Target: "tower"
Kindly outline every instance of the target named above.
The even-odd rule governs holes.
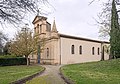
[[[52,53],[51,51],[51,57],[54,59],[52,63],[55,64],[60,64],[60,60],[59,57],[60,59],[59,54],[59,50],[60,52],[59,48],[60,50],[59,45],[59,36],[56,25],[55,20],[54,18],[52,29],[51,32],[51,42],[52,46],[51,44],[51,49]]]
[[[34,24],[34,33],[35,35],[39,35],[41,39],[42,38],[48,38],[46,37],[50,36],[51,26],[51,24],[47,22],[47,18],[43,16],[39,16],[37,15],[34,19],[32,23]]]
[[[58,56],[59,52],[59,36],[56,26],[55,20],[53,21],[53,25],[51,30],[51,25],[48,21],[47,23],[47,19],[46,17],[37,15],[33,21],[32,23],[34,24],[34,34],[39,36],[41,40],[42,39],[45,38],[45,43],[43,51],[40,53],[40,61],[41,63],[54,64],[59,64],[59,54]]]
[[[58,39],[59,38],[58,33],[56,26],[55,19],[54,19],[52,28],[51,33],[51,38],[56,39]]]

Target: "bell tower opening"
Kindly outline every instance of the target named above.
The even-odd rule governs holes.
[[[48,21],[47,23],[47,18],[43,16],[39,16],[37,15],[33,21],[32,23],[34,24],[34,34],[37,35],[35,34],[42,36],[40,37],[45,37],[50,36],[51,29],[51,25]]]

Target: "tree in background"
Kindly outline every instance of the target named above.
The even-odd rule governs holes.
[[[120,8],[119,4],[120,6],[120,1],[118,0],[107,0],[109,1],[103,4],[104,6],[103,10],[102,11],[98,17],[99,17],[99,21],[97,21],[99,26],[101,27],[99,32],[101,37],[110,37],[110,54],[111,58],[116,57],[116,58],[120,58],[120,32],[119,17]],[[90,4],[95,1],[96,0],[92,0]]]
[[[5,41],[7,41],[8,37],[7,39],[7,36],[0,31],[0,54],[3,54],[3,50]]]
[[[110,55],[113,56],[117,57],[118,58],[119,57],[120,59],[120,26],[118,20],[119,19],[116,7],[115,2],[115,0],[113,0],[112,4],[112,8],[111,13],[112,14],[111,17],[111,24],[110,37],[110,44],[111,46],[110,51]]]
[[[39,8],[39,5],[46,4],[49,2],[46,0],[0,0],[0,22],[2,26],[5,22],[7,22],[13,24],[17,24],[22,21],[22,20],[26,14],[26,13],[30,12],[31,13],[36,13],[37,11],[38,10],[42,8]]]
[[[102,2],[102,10],[98,15],[98,20],[95,19],[99,27],[100,27],[99,32],[100,35],[98,36],[101,37],[103,39],[104,38],[105,39],[109,39],[110,35],[110,31],[111,21],[111,7],[112,9],[111,1],[113,0],[107,0],[109,1]],[[93,0],[89,3],[91,4],[95,1],[97,1],[97,0]],[[99,0],[100,1],[102,0]],[[98,3],[99,3],[99,2],[98,1]]]
[[[38,36],[34,36],[33,37],[32,32],[29,28],[25,27],[23,28],[22,29],[22,30],[18,32],[13,41],[11,41],[10,48],[9,47],[9,52],[18,56],[25,56],[27,60],[27,65],[29,65],[29,60],[28,56],[33,52],[37,52],[38,46],[40,42],[41,45],[41,49],[44,49],[42,47],[44,47],[44,43],[45,43],[43,39],[41,41],[40,38]]]
[[[102,39],[103,38],[107,39],[106,38],[108,39],[110,37],[111,23],[111,17],[112,13],[111,15],[112,11],[111,13],[112,8],[112,4],[113,0],[109,0],[107,1],[106,1],[102,3],[103,5],[102,6],[102,10],[98,15],[99,20],[97,20],[95,21],[99,24],[98,25],[100,28],[99,33],[101,34],[99,35]],[[120,10],[119,11],[120,5],[119,7],[120,3],[119,0],[114,0],[115,2],[115,6],[116,4],[118,11],[117,9],[117,14],[119,14]],[[96,1],[98,0],[93,0],[89,3],[91,4],[95,1]],[[101,0],[100,0],[98,1],[103,1]]]
[[[3,48],[3,54],[6,55],[10,55],[9,51],[10,43],[11,42],[6,42],[5,46]]]

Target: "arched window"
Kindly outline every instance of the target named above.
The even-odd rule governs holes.
[[[47,57],[49,57],[49,48],[47,48]]]
[[[79,54],[82,54],[82,46],[79,46]]]
[[[74,54],[74,45],[72,45],[71,48],[71,53]]]
[[[36,34],[36,26],[34,29],[34,33]]]
[[[39,24],[37,24],[37,32],[39,35]]]
[[[93,46],[92,49],[92,55],[96,54],[94,52],[94,50],[95,50]]]
[[[40,35],[42,32],[42,25],[40,25]]]
[[[98,47],[98,55],[100,55],[100,49]]]

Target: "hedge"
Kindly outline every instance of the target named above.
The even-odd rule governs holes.
[[[6,66],[19,65],[26,65],[27,63],[27,62],[26,58],[22,58],[18,57],[20,58],[0,58],[0,66]]]
[[[0,58],[16,58],[18,56],[12,55],[0,55]]]

